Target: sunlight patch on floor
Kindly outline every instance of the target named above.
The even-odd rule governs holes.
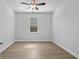
[[[38,46],[35,44],[28,44],[30,45],[25,45],[24,48],[36,48]]]

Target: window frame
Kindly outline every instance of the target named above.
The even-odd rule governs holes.
[[[39,33],[39,21],[38,17],[34,15],[35,16],[29,16],[29,33]],[[30,22],[32,17],[33,19],[33,17],[37,18],[37,32],[31,32],[30,29],[31,23]],[[34,25],[35,25],[35,24],[34,23]]]

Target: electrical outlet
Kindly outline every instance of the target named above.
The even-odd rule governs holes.
[[[0,42],[0,45],[3,45],[3,42]]]

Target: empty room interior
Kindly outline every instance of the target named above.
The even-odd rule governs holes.
[[[79,0],[0,0],[0,59],[79,59]]]

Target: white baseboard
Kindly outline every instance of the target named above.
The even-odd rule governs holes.
[[[1,53],[14,43],[15,43],[15,40],[13,41],[1,49],[0,48],[0,53]]]
[[[49,40],[16,40],[16,42],[52,42]]]
[[[79,55],[77,55],[77,59],[79,59]]]
[[[51,41],[66,51],[70,54],[78,59],[79,59],[77,54],[72,51],[69,49],[68,49],[57,42],[55,41]]]

